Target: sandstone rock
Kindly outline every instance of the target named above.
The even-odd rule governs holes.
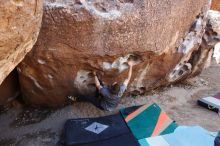
[[[207,41],[210,45],[213,45],[220,41],[220,12],[218,11],[209,10],[208,13],[208,22],[206,30],[206,35],[204,36]]]
[[[201,67],[207,58],[208,49],[203,53],[200,47],[206,24],[206,14],[209,4],[209,0],[167,0],[159,1],[155,0],[149,1],[125,1],[121,0],[115,1],[81,0],[73,1],[47,0],[45,2],[42,28],[37,43],[31,52],[27,55],[18,68],[22,93],[26,102],[34,105],[59,106],[65,103],[68,95],[77,96],[94,96],[96,90],[94,85],[94,81],[91,71],[96,70],[102,80],[106,83],[110,84],[116,81],[120,82],[124,80],[127,75],[128,68],[127,61],[129,57],[136,61],[134,68],[134,73],[132,77],[132,81],[127,92],[141,94],[151,89],[183,79],[189,76],[193,71],[202,70],[195,67],[199,61]],[[204,54],[203,60],[193,59],[197,57],[196,52],[201,52],[200,54]]]
[[[43,5],[42,4],[42,0],[1,0],[0,3],[0,85],[7,76],[18,64],[31,49],[36,41],[39,31],[41,23],[43,10],[42,12]]]
[[[216,60],[217,63],[220,63],[220,13],[219,11],[215,11],[211,10],[208,13],[208,22],[206,30],[206,34],[205,34],[204,38],[207,42],[207,43],[210,47],[214,47],[214,52],[213,56]]]
[[[20,93],[18,78],[17,72],[15,71],[13,71],[13,73],[12,71],[0,86],[0,105],[4,105],[16,98]]]
[[[212,0],[212,4],[211,9],[214,10],[220,11],[220,1],[218,0]]]
[[[218,42],[220,42],[220,16],[220,12],[211,10],[209,10],[207,14],[207,23],[205,29],[204,34],[202,38],[201,43],[199,47],[197,46],[198,49],[191,49],[192,52],[188,54],[190,54],[190,56],[188,55],[184,55],[179,64],[175,67],[173,72],[169,75],[172,75],[170,76],[178,74],[179,72],[183,72],[186,74],[188,73],[188,75],[187,75],[182,74],[181,76],[177,75],[178,79],[179,80],[175,79],[175,82],[182,79],[187,78],[193,77],[199,74],[203,69],[208,67],[209,66],[211,62],[211,58],[213,53],[213,49]],[[189,39],[191,38],[185,40],[192,40],[188,42],[192,42],[193,39]],[[197,24],[199,24],[199,19],[197,19]],[[182,68],[179,67],[184,65],[186,66]],[[182,70],[183,68],[187,69],[187,71]],[[191,37],[190,32],[187,37],[189,36]],[[188,43],[190,47],[190,45],[192,43]],[[201,38],[199,37],[198,37],[196,38]],[[177,71],[178,69],[178,73]]]

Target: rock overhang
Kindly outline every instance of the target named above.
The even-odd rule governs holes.
[[[94,84],[94,80],[91,72],[96,69],[103,81],[109,84],[116,81],[123,81],[127,73],[127,60],[131,54],[138,57],[137,64],[134,68],[134,73],[128,91],[140,94],[159,86],[169,84],[177,80],[181,80],[192,74],[196,71],[201,71],[209,49],[204,54],[204,60],[192,59],[193,54],[197,54],[200,45],[205,28],[206,18],[206,13],[210,4],[208,0],[192,1],[194,0],[173,1],[169,0],[157,2],[156,0],[152,1],[89,1],[90,0],[62,1],[58,0],[52,1],[46,0],[44,6],[43,24],[38,41],[33,50],[18,67],[22,92],[26,101],[31,104],[40,105],[55,106],[64,104],[68,95],[77,96],[95,96],[96,90]],[[181,74],[175,79],[169,80],[169,76],[173,70],[177,71],[173,74]],[[186,64],[190,62],[195,64],[201,63],[199,68],[190,67]],[[187,65],[186,73],[180,73]],[[186,40],[194,36],[195,40]],[[199,24],[192,27],[194,23]],[[186,44],[189,48],[187,50]]]

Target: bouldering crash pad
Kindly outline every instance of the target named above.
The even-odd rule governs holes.
[[[208,131],[198,126],[180,126],[175,129],[174,133],[173,133],[161,136],[152,137],[139,140],[140,145],[143,146],[214,146],[215,133],[211,133]]]
[[[215,112],[219,113],[220,109],[220,93],[215,94],[217,95],[202,98],[198,100],[198,104],[206,108]]]
[[[112,115],[103,117],[95,118],[71,119],[66,122],[64,128],[64,139],[63,139],[66,146],[116,146],[120,146],[124,145],[129,146],[139,146],[138,142],[132,134],[124,121],[123,117],[119,114],[115,114],[117,115]]]
[[[154,103],[155,104],[149,105],[151,106],[145,105],[144,105],[140,107],[133,107],[122,109],[120,111],[126,122],[128,126],[131,130],[136,138],[139,139],[165,134],[167,134],[171,133],[176,129],[177,125],[174,121],[169,118],[167,114],[163,111],[161,109],[158,105]]]

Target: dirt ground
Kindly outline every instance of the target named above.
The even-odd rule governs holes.
[[[213,63],[208,69],[207,69],[198,77],[191,79],[184,83],[179,84],[153,91],[146,96],[130,97],[124,97],[121,103],[118,107],[118,109],[125,107],[136,105],[156,103],[160,105],[163,110],[167,112],[168,115],[180,125],[199,125],[211,131],[216,131],[220,130],[220,117],[218,114],[198,106],[196,102],[198,98],[213,95],[220,91],[220,65]],[[58,139],[65,121],[71,118],[95,117],[112,114],[113,113],[101,111],[88,103],[76,103],[57,110],[47,109],[32,109],[28,108],[24,109],[10,109],[0,113],[0,146],[54,146]]]

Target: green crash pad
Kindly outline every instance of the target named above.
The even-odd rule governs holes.
[[[126,122],[128,126],[134,135],[138,140],[145,138],[166,134],[172,133],[177,127],[177,125],[174,121],[169,118],[167,114],[163,111],[161,109],[158,105],[154,103],[155,104],[149,105],[151,106],[145,105],[138,107],[133,107],[121,109],[120,111]]]

